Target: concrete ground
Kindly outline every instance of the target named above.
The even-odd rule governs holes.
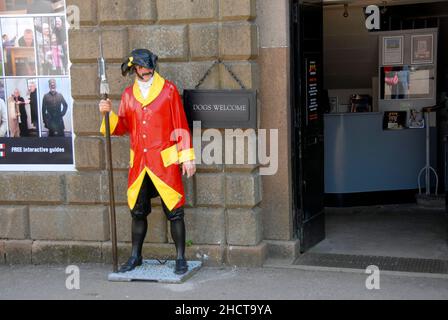
[[[303,270],[291,268],[263,268],[257,269],[223,268],[204,268],[184,284],[173,285],[141,282],[131,283],[115,283],[106,281],[111,266],[95,265],[80,265],[80,290],[67,290],[66,285],[67,274],[64,267],[48,266],[32,266],[0,267],[0,300],[9,299],[48,299],[52,300],[69,299],[104,300],[111,299],[128,300],[132,299],[181,300],[287,300],[322,299],[448,299],[448,278],[430,278],[380,274],[380,290],[368,290],[365,285],[368,275],[362,273]]]
[[[448,260],[448,220],[444,210],[422,209],[414,204],[378,206],[351,208],[326,208],[326,239],[309,252],[339,254],[385,256],[413,258]]]

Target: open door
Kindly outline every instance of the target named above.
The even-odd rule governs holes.
[[[292,127],[293,184],[294,200],[295,226],[296,235],[300,240],[302,253],[307,251],[325,238],[324,183],[324,116],[324,106],[322,98],[323,83],[323,5],[321,0],[291,0],[291,43],[292,53],[291,57]]]

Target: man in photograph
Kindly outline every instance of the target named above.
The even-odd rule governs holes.
[[[37,90],[35,82],[31,82],[28,89],[29,93],[29,100],[26,102],[29,104],[30,108],[31,118],[31,122],[33,126],[33,129],[37,130],[39,133],[38,105]]]
[[[19,37],[18,43],[20,47],[34,47],[34,35],[33,30],[29,29],[25,29],[27,30],[24,30],[24,34],[20,39]]]
[[[42,106],[42,114],[44,125],[49,131],[49,137],[64,137],[64,133],[65,127],[63,118],[66,114],[68,110],[68,105],[62,94],[56,91],[56,80],[54,79],[49,80],[49,85],[50,91],[43,97]]]

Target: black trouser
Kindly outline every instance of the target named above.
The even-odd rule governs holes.
[[[146,236],[148,224],[146,219],[152,210],[151,203],[151,199],[159,195],[153,183],[147,174],[146,174],[137,199],[135,207],[131,210],[132,222],[132,256],[136,257],[140,257],[141,255],[143,243]],[[171,223],[171,234],[176,246],[177,256],[178,259],[183,259],[185,254],[185,234],[184,211],[183,207],[170,211],[166,206],[162,199],[162,204],[163,210],[167,218]]]
[[[146,173],[137,200],[136,204],[133,210],[131,210],[131,214],[133,218],[146,218],[151,213],[152,209],[151,203],[151,199],[160,196],[152,181]],[[167,219],[171,221],[183,219],[184,217],[184,211],[183,207],[170,211],[162,200],[162,207]]]

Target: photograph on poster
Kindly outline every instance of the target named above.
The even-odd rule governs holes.
[[[38,67],[38,74],[41,76],[56,75],[68,75],[68,54],[66,21],[63,16],[58,17],[35,17],[34,22],[36,36]]]
[[[17,78],[11,79],[6,79],[6,87],[7,101],[9,116],[9,126],[10,132],[9,136],[12,138],[27,137],[39,137],[38,122],[38,113],[37,104],[30,102],[30,87],[33,87],[33,84],[36,84],[36,80],[23,78]]]
[[[383,37],[383,65],[392,65],[403,64],[403,53],[404,55],[403,47],[403,43],[404,39],[403,36],[395,36],[391,37]]]
[[[426,35],[415,35],[411,36],[411,43],[412,47],[411,49],[412,55],[412,59],[411,64],[432,64],[434,59],[433,58],[433,34],[428,34]]]
[[[35,48],[34,47],[34,24],[32,18],[6,18],[1,20],[3,56],[5,67],[5,76],[36,76]]]
[[[50,14],[64,11],[65,1],[63,0],[6,0],[0,0],[0,15],[10,15],[15,14],[19,15],[28,14]]]
[[[71,98],[70,81],[66,78],[39,78],[39,90],[41,118],[42,137],[72,137],[72,126],[71,111],[73,102]]]
[[[3,80],[0,80],[0,138],[7,137],[8,133],[8,115],[7,106],[4,97],[4,84]]]

